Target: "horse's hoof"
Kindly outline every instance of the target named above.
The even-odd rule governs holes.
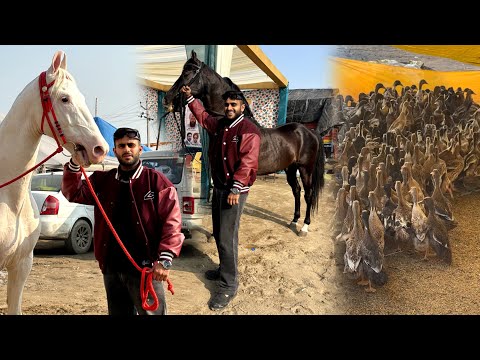
[[[302,237],[306,237],[308,233],[309,232],[301,231],[298,233],[298,236]]]
[[[290,229],[296,232],[297,230],[297,224],[295,223],[290,223],[289,226]]]

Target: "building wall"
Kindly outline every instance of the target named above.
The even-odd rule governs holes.
[[[162,139],[166,140],[159,144],[159,150],[177,150],[181,148],[182,144],[181,137],[179,129],[180,123],[180,117],[177,113],[177,120],[172,112],[165,117],[165,129],[166,133],[164,138],[162,135]]]
[[[257,89],[255,90],[247,90],[243,91],[249,103],[255,118],[262,126],[268,128],[274,128],[277,124],[278,115],[279,107],[279,99],[280,101],[279,92],[277,89]]]
[[[158,94],[157,90],[146,86],[140,85],[139,88],[139,97],[141,105],[141,110],[143,114],[141,118],[143,121],[142,126],[138,126],[139,130],[143,129],[142,134],[146,134],[142,137],[142,143],[147,144],[146,129],[147,120],[146,117],[150,118],[149,125],[149,139],[148,139],[150,143],[156,143],[158,132]],[[147,112],[145,108],[149,110]]]

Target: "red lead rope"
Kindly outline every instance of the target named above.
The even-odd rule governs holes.
[[[12,183],[21,178],[30,172],[34,170],[47,161],[52,157],[58,153],[62,152],[63,149],[60,145],[53,153],[36,165],[23,173],[19,175],[13,179],[5,183],[1,184],[0,183],[0,188],[2,188]]]
[[[39,83],[41,103],[43,108],[43,112],[41,126],[42,134],[43,130],[45,118],[56,141],[58,146],[57,150],[35,166],[9,181],[0,185],[0,189],[14,182],[40,166],[56,154],[62,152],[63,148],[57,136],[48,114],[51,112],[55,123],[55,127],[65,145],[66,140],[60,125],[57,120],[48,90],[53,85],[54,81],[49,84],[46,81],[46,72],[42,72],[39,77]],[[137,265],[123,244],[108,218],[96,195],[83,167],[80,167],[89,188],[98,206],[117,241],[129,259],[138,270],[142,272],[140,291],[143,309],[153,311],[158,308],[158,298],[154,290],[152,282],[153,276],[153,272],[149,272],[147,278],[147,288],[144,290],[145,282],[145,278],[147,271],[152,269],[146,267],[142,269]],[[167,277],[168,290],[174,295],[173,285]],[[149,292],[155,301],[149,306],[147,301]]]
[[[153,277],[153,272],[149,272],[147,276],[147,271],[152,269],[151,268],[145,267],[142,269],[138,266],[125,247],[119,237],[113,226],[107,216],[103,208],[98,199],[85,171],[82,165],[80,168],[85,178],[87,184],[97,204],[108,225],[115,237],[118,243],[128,258],[137,270],[141,271],[142,275],[141,276],[140,293],[142,302],[142,306],[144,310],[155,311],[158,307],[158,298],[154,289],[152,281]],[[168,290],[174,295],[173,285],[167,277]],[[152,296],[154,301],[150,306],[147,301],[149,292]],[[145,277],[147,277],[146,282],[146,287],[145,284]]]

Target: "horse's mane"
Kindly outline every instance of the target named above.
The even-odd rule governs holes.
[[[240,91],[240,88],[234,83],[233,82],[229,77],[223,77],[224,81],[234,90],[236,91]]]

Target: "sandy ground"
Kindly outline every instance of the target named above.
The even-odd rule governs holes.
[[[432,255],[428,261],[422,261],[422,255],[409,250],[390,255],[386,248],[385,268],[389,277],[387,284],[378,288],[376,293],[367,293],[343,272],[342,257],[334,254],[334,247],[327,227],[333,213],[331,192],[325,188],[320,205],[320,213],[313,217],[308,237],[299,237],[287,227],[293,213],[293,198],[284,178],[280,176],[275,181],[259,179],[252,188],[241,223],[239,254],[240,286],[238,295],[226,309],[218,312],[209,311],[207,304],[216,284],[204,278],[204,271],[215,267],[218,262],[215,244],[199,233],[186,241],[180,258],[176,259],[171,276],[175,291],[175,295],[167,294],[169,315],[202,315],[219,314],[240,315],[383,314],[480,314],[480,268],[478,244],[479,232],[477,210],[480,204],[480,192],[457,197],[454,202],[454,215],[459,223],[458,227],[449,232],[453,251],[453,263],[448,267]],[[106,301],[101,274],[92,252],[84,255],[66,255],[61,243],[53,241],[40,241],[35,251],[33,268],[24,291],[23,314],[107,314]],[[5,313],[6,281],[5,272],[0,272],[0,313]],[[206,230],[211,230],[211,222],[208,216],[204,224]]]
[[[321,214],[313,217],[308,237],[299,237],[287,227],[293,215],[293,196],[284,176],[279,175],[275,180],[259,178],[252,188],[241,220],[239,254],[240,288],[237,296],[227,308],[219,312],[211,312],[207,304],[215,288],[215,283],[204,278],[204,271],[218,266],[218,258],[215,243],[209,242],[204,234],[198,233],[191,239],[186,240],[180,257],[174,261],[174,269],[170,272],[175,294],[167,293],[168,314],[323,314],[336,312],[338,292],[334,285],[335,268],[331,259],[332,245],[326,229],[331,214],[327,209],[330,199],[321,199]],[[107,309],[102,276],[92,252],[82,255],[66,255],[62,242],[50,241],[39,241],[35,250],[33,268],[25,286],[22,309],[24,314],[107,314]],[[0,272],[0,313],[6,313],[6,272]],[[207,216],[204,222],[205,229],[211,232],[211,218]],[[306,206],[302,198],[303,214]]]
[[[341,312],[347,314],[395,314],[408,315],[412,314],[433,315],[475,315],[480,314],[480,264],[479,257],[480,223],[478,217],[478,209],[480,205],[480,192],[457,196],[453,202],[453,213],[455,218],[459,223],[457,227],[449,231],[449,238],[452,249],[452,265],[448,266],[432,253],[427,261],[423,261],[423,254],[408,249],[399,253],[394,253],[393,249],[386,250],[384,254],[391,253],[385,259],[385,267],[389,277],[387,284],[377,290],[377,294],[369,294],[362,291],[355,281],[349,279],[344,275],[339,283],[344,292],[342,308]]]

